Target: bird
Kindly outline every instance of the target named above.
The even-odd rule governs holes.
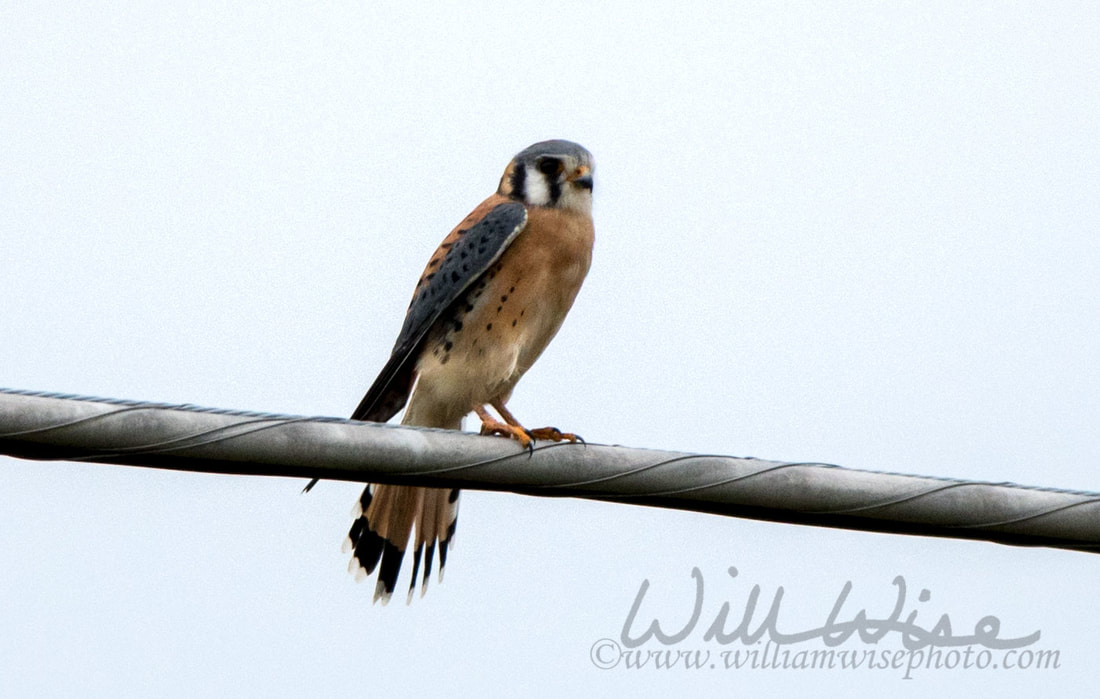
[[[404,322],[389,359],[352,415],[352,420],[386,422],[404,408],[403,425],[460,430],[463,418],[473,411],[481,421],[480,434],[506,436],[530,451],[534,440],[578,442],[579,436],[550,427],[526,430],[506,406],[515,386],[553,338],[574,301],[591,265],[594,237],[592,210],[594,161],[590,152],[575,142],[557,139],[538,142],[518,152],[508,164],[496,190],[447,235],[430,259],[416,285]],[[369,483],[353,510],[354,520],[343,548],[351,554],[349,569],[359,581],[378,571],[373,600],[388,603],[394,591],[406,551],[413,550],[413,571],[406,602],[411,601],[423,559],[422,596],[426,590],[437,552],[440,582],[457,525],[459,490]]]

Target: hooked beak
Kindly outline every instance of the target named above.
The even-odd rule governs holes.
[[[593,189],[593,179],[591,169],[586,166],[580,166],[568,180],[574,184],[591,192]]]

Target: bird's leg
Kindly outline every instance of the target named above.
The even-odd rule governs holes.
[[[513,438],[520,442],[521,446],[529,450],[533,450],[533,439],[522,426],[515,424],[507,424],[511,414],[502,413],[507,423],[502,423],[489,414],[484,406],[477,406],[474,411],[482,422],[480,434],[485,435],[492,435],[497,434]]]
[[[529,430],[525,429],[503,404],[502,402],[496,402],[491,404],[500,414],[508,425],[524,431],[526,435],[533,439],[539,439],[557,442],[564,441],[575,443],[579,441],[583,443],[584,440],[575,434],[571,433],[565,433],[554,427],[546,427]]]

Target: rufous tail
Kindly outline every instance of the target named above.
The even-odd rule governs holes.
[[[453,543],[458,513],[459,490],[375,484],[370,484],[365,489],[353,512],[354,521],[344,545],[344,550],[352,553],[348,571],[355,574],[357,582],[379,570],[373,599],[387,604],[394,591],[406,551],[411,547],[414,551],[413,566],[407,601],[411,601],[422,563],[421,596],[426,591],[436,553],[439,559],[438,576],[442,580],[448,552]],[[461,429],[460,423],[446,428]]]

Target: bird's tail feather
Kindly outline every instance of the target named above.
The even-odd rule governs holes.
[[[408,596],[411,601],[422,563],[424,569],[421,581],[421,595],[426,591],[436,552],[439,556],[439,578],[442,582],[447,552],[453,542],[457,519],[459,490],[371,484],[364,491],[353,513],[356,518],[345,542],[345,550],[353,553],[348,568],[360,581],[378,570],[374,599],[387,603],[394,592],[405,553],[411,547],[414,553],[413,567]]]
[[[413,568],[407,600],[411,601],[422,563],[424,568],[421,586],[421,596],[426,591],[436,552],[439,558],[438,576],[441,582],[448,551],[453,542],[457,522],[459,490],[375,484],[366,487],[353,513],[354,521],[344,545],[346,551],[353,552],[348,571],[354,573],[358,582],[378,570],[374,599],[387,604],[395,589],[405,552],[411,547],[414,555]],[[461,429],[460,423],[446,428]]]

